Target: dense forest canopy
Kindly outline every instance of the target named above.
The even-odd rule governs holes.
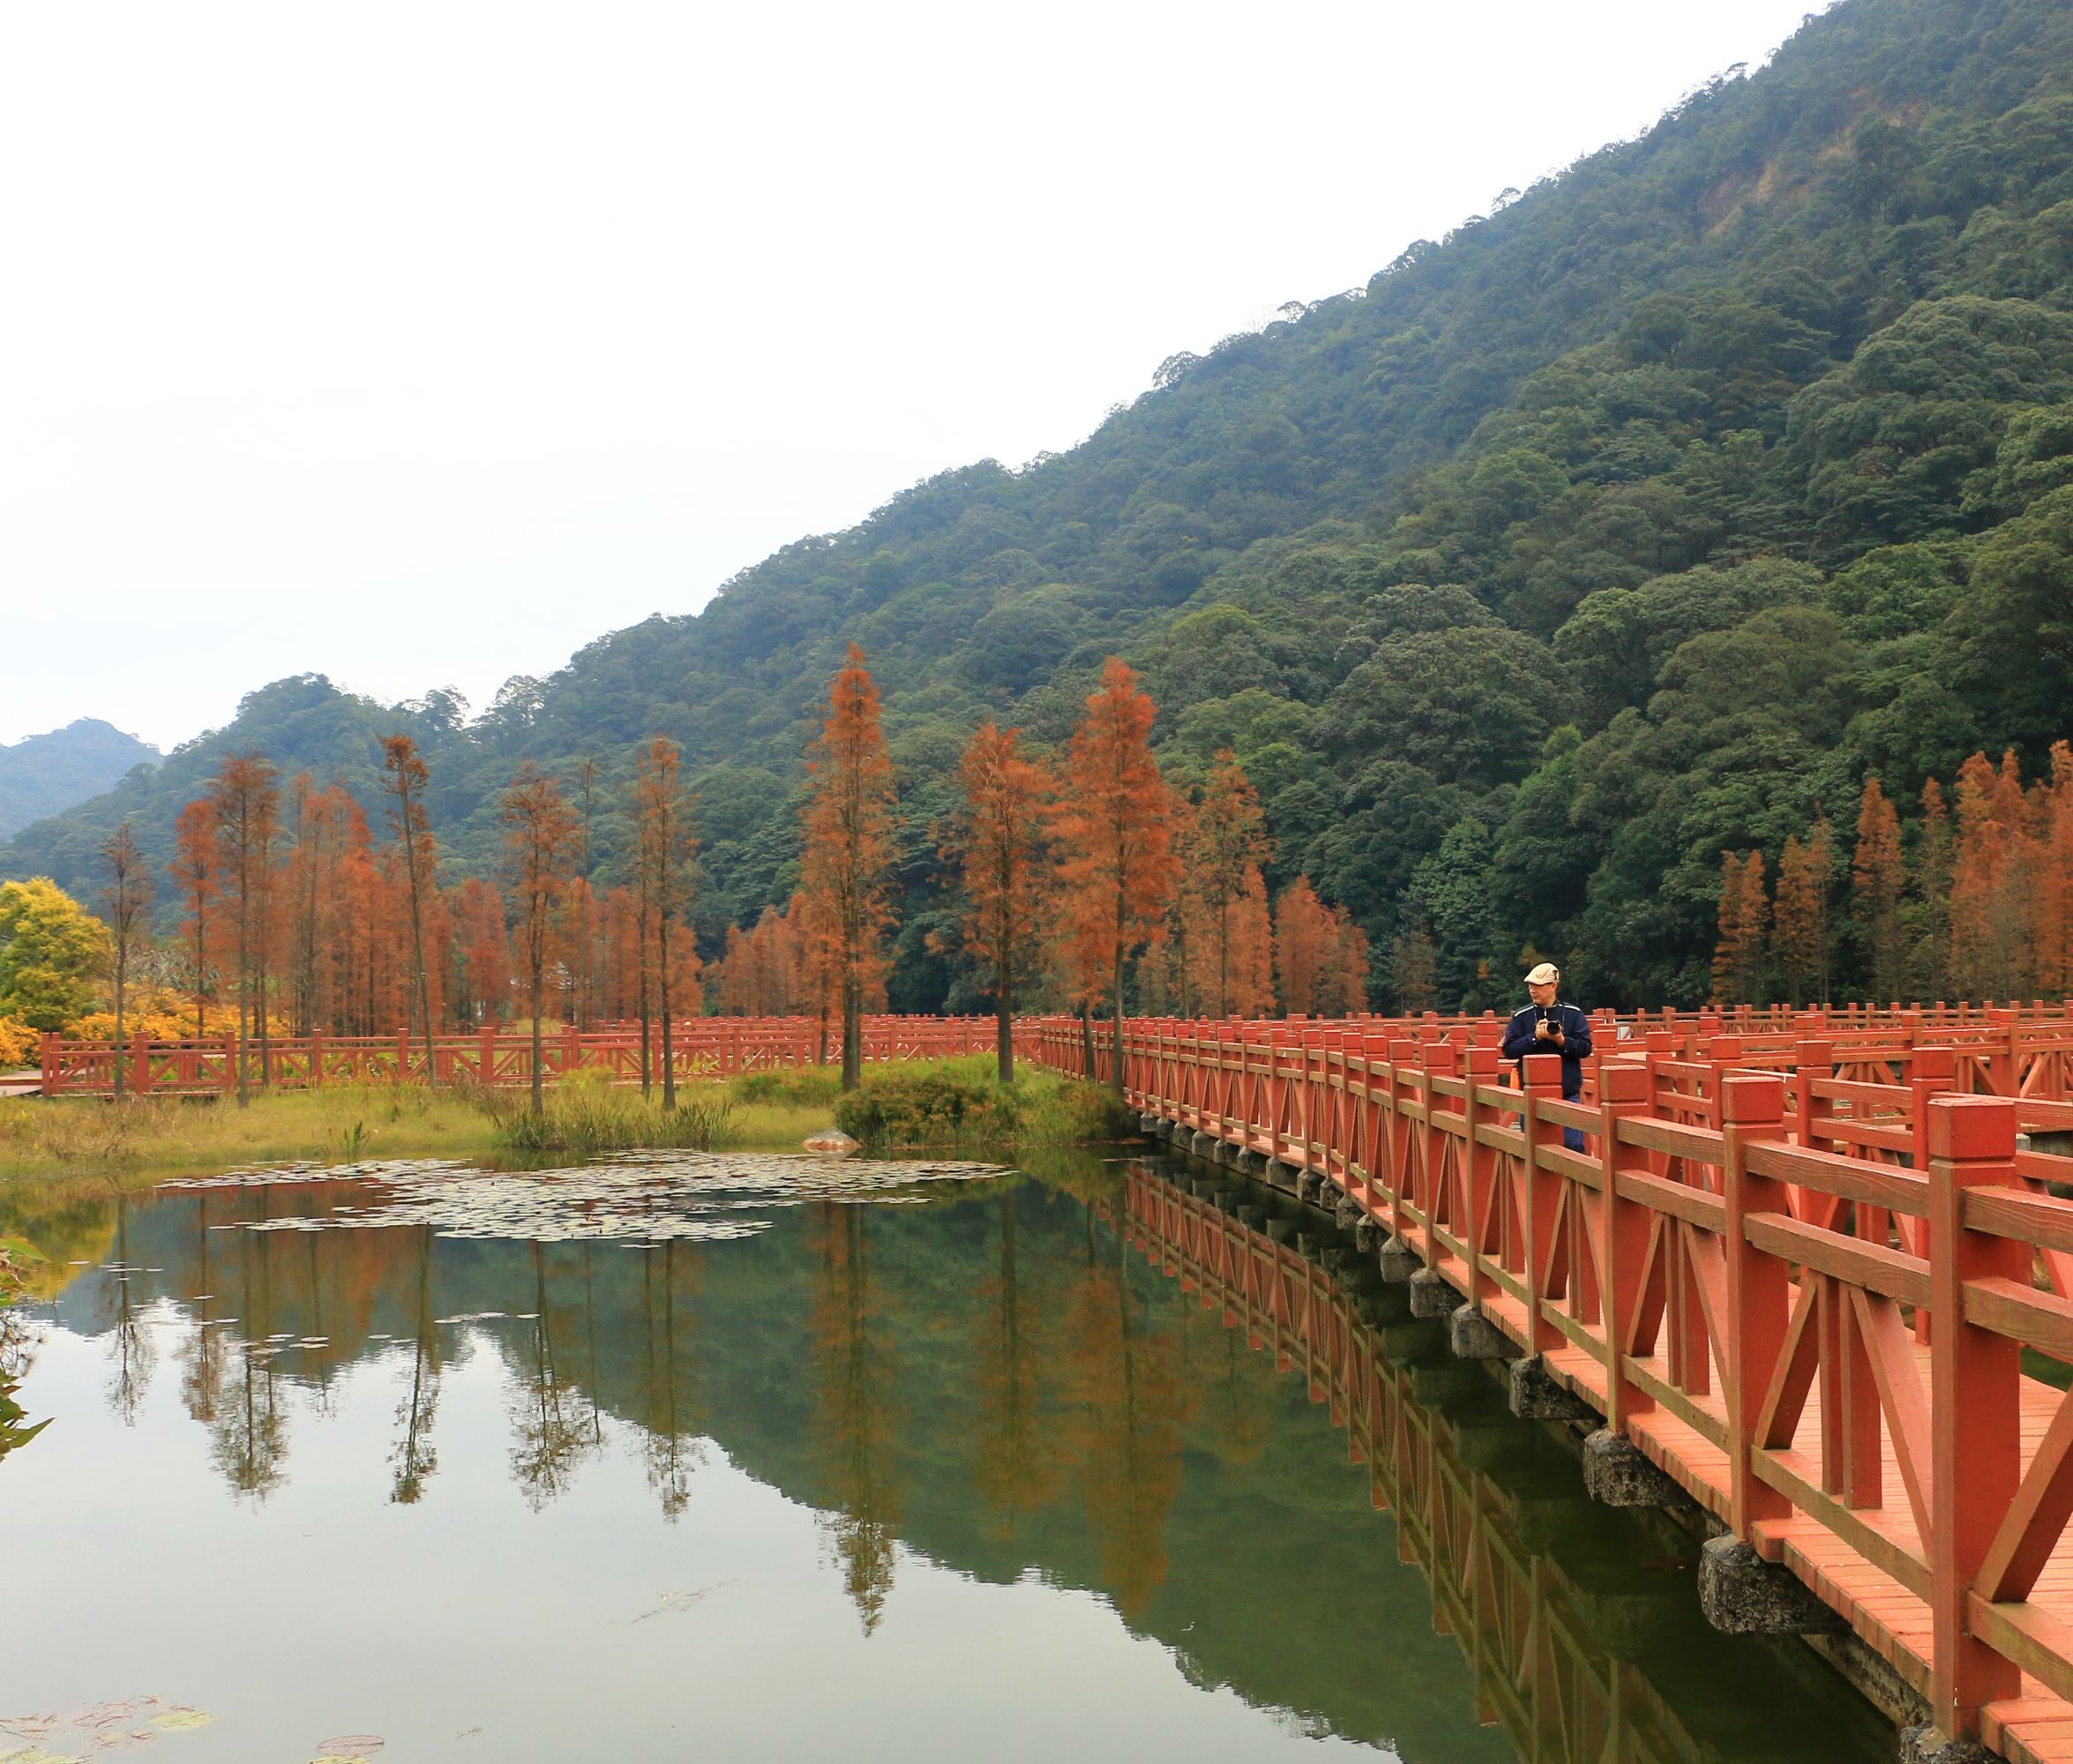
[[[904,491],[850,531],[803,539],[733,579],[700,615],[655,618],[598,639],[547,680],[513,679],[479,715],[445,691],[385,708],[304,676],[253,692],[231,724],[0,848],[0,875],[48,874],[90,896],[99,842],[125,816],[162,863],[176,813],[227,752],[253,748],[378,804],[381,736],[409,732],[430,762],[430,823],[453,874],[495,865],[498,796],[521,760],[564,769],[591,752],[623,783],[637,744],[657,733],[680,743],[698,802],[700,941],[708,954],[797,882],[801,754],[844,644],[861,644],[881,691],[902,807],[895,1008],[969,1007],[973,979],[943,948],[938,843],[966,738],[988,716],[1056,749],[1111,652],[1142,672],[1169,774],[1199,781],[1229,746],[1258,787],[1272,843],[1274,889],[1305,873],[1388,951],[1415,924],[1436,946],[1440,1002],[1476,1007],[1510,998],[1523,948],[1560,958],[1586,1002],[1694,1001],[1710,991],[1724,851],[1779,853],[1826,814],[1840,892],[1864,778],[1877,775],[1914,846],[1922,788],[1982,749],[2038,774],[2068,727],[2073,668],[2073,13],[2058,0],[1847,0],[1809,21],[1766,68],[1710,81],[1640,139],[1612,145],[1435,242],[1417,243],[1368,283],[1159,367],[1151,387],[1069,452],[953,469]],[[1869,983],[1869,941],[1843,925],[1838,992]],[[599,841],[607,874],[625,843],[608,822]]]

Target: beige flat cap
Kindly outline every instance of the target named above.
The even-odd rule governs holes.
[[[1538,985],[1559,983],[1560,975],[1558,968],[1552,963],[1544,961],[1533,968],[1524,977],[1526,985]]]

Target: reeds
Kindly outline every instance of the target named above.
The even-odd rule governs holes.
[[[548,1152],[579,1156],[635,1148],[709,1150],[726,1138],[733,1112],[732,1099],[715,1090],[702,1091],[671,1106],[602,1084],[580,1079],[564,1081],[544,1095],[542,1110],[534,1112],[528,1093],[505,1090],[475,1092],[476,1104],[487,1116],[496,1148],[507,1154],[531,1155]]]

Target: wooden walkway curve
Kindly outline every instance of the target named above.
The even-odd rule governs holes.
[[[1134,1025],[1124,1036],[1124,1088],[1137,1109],[1257,1159],[1310,1172],[1381,1227],[1766,1559],[1785,1565],[1830,1603],[1925,1700],[1943,1734],[1980,1740],[2021,1764],[2073,1757],[2073,1401],[2023,1364],[2073,1366],[2073,1204],[2048,1192],[2073,1162],[2017,1148],[2017,1130],[2063,1126],[2066,1036],[2041,1038],[2023,1070],[1957,1047],[1837,1048],[1815,1039],[1757,1053],[1718,1043],[1696,1060],[1629,1047],[1600,1054],[1587,1101],[1563,1102],[1553,1057],[1534,1058],[1524,1092],[1510,1088],[1495,1049],[1334,1027]],[[1084,1064],[1080,1025],[1058,1021],[1039,1033],[1036,1057],[1067,1073]]]
[[[1618,1545],[1589,1536],[1590,1514],[1576,1480],[1499,1478],[1488,1469],[1490,1427],[1469,1425],[1448,1398],[1455,1367],[1430,1363],[1434,1326],[1407,1323],[1402,1298],[1381,1318],[1309,1255],[1222,1195],[1213,1200],[1134,1164],[1126,1170],[1123,1228],[1136,1251],[1306,1389],[1345,1435],[1350,1461],[1366,1469],[1373,1506],[1394,1514],[1399,1558],[1420,1570],[1431,1590],[1434,1631],[1455,1637],[1473,1674],[1478,1721],[1502,1728],[1521,1757],[1544,1764],[1700,1764],[1724,1755],[1832,1759],[1833,1732],[1780,1731],[1762,1698],[1777,1687],[1774,1675],[1754,1682],[1748,1666],[1690,1635],[1705,1626],[1674,1586],[1651,1589],[1638,1609],[1629,1587],[1606,1600],[1574,1573],[1570,1558]],[[1697,1671],[1671,1683],[1644,1658],[1666,1634],[1682,1641]]]

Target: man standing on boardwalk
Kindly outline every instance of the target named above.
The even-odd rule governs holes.
[[[1531,1003],[1510,1018],[1502,1046],[1503,1057],[1518,1061],[1521,1087],[1525,1083],[1524,1058],[1531,1054],[1555,1053],[1560,1055],[1561,1095],[1566,1101],[1580,1101],[1583,1085],[1582,1062],[1593,1051],[1589,1020],[1579,1008],[1558,1002],[1560,972],[1552,963],[1541,962],[1524,976]],[[1582,1129],[1564,1128],[1563,1144],[1574,1152],[1585,1149]]]

